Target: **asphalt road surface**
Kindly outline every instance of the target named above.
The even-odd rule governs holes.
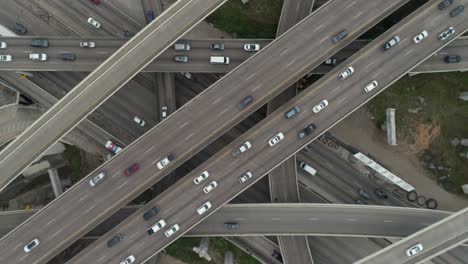
[[[123,38],[75,38],[47,37],[52,45],[46,49],[33,48],[29,46],[30,40],[36,37],[27,37],[23,40],[7,37],[0,37],[1,41],[7,42],[8,47],[0,53],[13,55],[13,62],[0,62],[0,70],[57,71],[92,71],[129,39]],[[141,71],[146,72],[214,72],[222,73],[230,71],[254,54],[243,50],[243,45],[247,43],[258,43],[262,48],[271,42],[271,40],[259,39],[246,40],[240,39],[188,39],[179,41],[191,44],[192,50],[183,52],[177,52],[171,47],[164,52]],[[454,41],[410,71],[410,73],[423,73],[457,71],[464,71],[468,69],[468,61],[463,59],[460,63],[447,63],[443,60],[446,55],[458,55],[464,58],[468,58],[468,37],[461,36]],[[357,40],[333,56],[340,63],[370,42],[369,41]],[[209,63],[210,55],[222,55],[230,57],[230,65],[214,65]],[[28,55],[31,51],[48,53],[49,59],[45,62],[34,62],[28,59]],[[95,41],[98,48],[92,49],[79,48],[79,41]],[[325,74],[334,68],[326,65],[321,65],[311,71],[317,74]],[[62,61],[60,53],[71,52],[78,58],[74,61]],[[213,43],[225,43],[225,51],[209,50],[209,45]],[[188,63],[178,63],[174,61],[174,55],[186,55],[190,57]]]

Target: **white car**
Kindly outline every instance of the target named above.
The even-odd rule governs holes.
[[[103,178],[107,175],[103,172],[100,172],[100,173],[96,175],[96,176],[89,180],[89,182],[90,186],[94,187],[98,183],[102,180],[103,180]]]
[[[378,86],[378,82],[375,80],[372,81],[372,82],[366,85],[364,89],[366,91],[364,92],[369,92],[376,88]]]
[[[197,209],[198,214],[201,215],[211,208],[212,206],[210,202],[209,201],[205,203]]]
[[[252,172],[249,171],[247,172],[241,176],[239,180],[240,180],[241,183],[245,183],[248,179],[252,178],[253,175]]]
[[[235,149],[232,154],[234,155],[232,156],[236,156],[247,151],[248,150],[252,147],[252,144],[248,141],[246,141],[246,142],[239,146],[239,148]]]
[[[48,58],[46,53],[30,53],[29,56],[30,59],[34,61],[47,61],[47,57]]]
[[[260,45],[258,44],[245,44],[244,47],[244,51],[250,51],[248,52],[258,51],[260,49]]]
[[[161,109],[161,115],[162,119],[165,119],[167,116],[168,109],[167,106],[162,106]]]
[[[340,79],[343,79],[341,80],[345,79],[354,73],[354,68],[351,66],[349,67],[344,71],[339,74]]]
[[[24,251],[27,253],[31,251],[33,249],[38,246],[40,242],[38,241],[40,240],[36,238],[34,239],[26,245],[24,247]]]
[[[133,120],[135,121],[133,122],[135,122],[142,127],[144,127],[146,123],[145,121],[137,116],[135,116]]]
[[[101,25],[98,21],[91,17],[89,17],[87,21],[87,22],[96,28],[100,28]]]
[[[273,146],[279,142],[283,139],[284,139],[284,137],[283,133],[279,132],[281,133],[279,133],[269,140],[268,143],[271,146]]]
[[[7,43],[5,42],[0,42],[0,48],[2,49],[7,48]]]
[[[203,171],[201,174],[194,179],[194,183],[197,184],[198,184],[204,180],[209,177],[209,175],[208,171]]]
[[[328,106],[328,101],[326,100],[321,101],[319,104],[318,104],[313,107],[313,112],[315,113],[319,113],[320,111]]]
[[[126,259],[119,263],[122,264],[130,264],[134,263],[135,259],[134,255],[131,255],[126,258]]]
[[[160,169],[162,169],[166,166],[172,161],[175,159],[174,155],[171,154],[169,155],[157,163],[157,167]]]
[[[170,229],[168,229],[165,233],[166,237],[168,237],[168,238],[179,230],[180,228],[178,224],[173,225]]]
[[[212,190],[217,187],[217,183],[216,181],[212,181],[211,183],[203,188],[204,193],[208,193]]]
[[[429,33],[425,30],[423,31],[419,34],[417,35],[413,38],[413,42],[417,44],[418,43],[422,41],[423,39],[427,38],[428,34]]]
[[[87,41],[84,41],[80,42],[80,47],[85,48],[95,48],[96,46],[95,42]]]
[[[116,154],[122,150],[122,148],[118,145],[109,140],[108,140],[105,145],[106,148],[114,154]]]
[[[157,223],[150,227],[147,231],[148,234],[151,235],[157,232],[161,229],[166,226],[166,223],[164,219],[162,219],[157,222]]]
[[[12,56],[10,55],[0,55],[0,61],[4,61],[7,62],[12,61]]]
[[[423,247],[421,243],[419,243],[415,245],[406,250],[406,254],[407,256],[411,256],[415,255],[419,253],[423,250]]]
[[[442,41],[446,40],[449,37],[455,33],[455,31],[454,27],[450,26],[452,27],[450,27],[446,30],[444,31],[439,34],[439,39]]]

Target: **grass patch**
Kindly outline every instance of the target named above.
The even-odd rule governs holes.
[[[80,180],[82,176],[81,175],[81,158],[80,149],[74,146],[66,144],[64,144],[65,148],[64,155],[64,157],[67,163],[66,168],[63,169],[67,172],[66,173],[71,177],[73,183],[74,183]]]
[[[271,39],[275,37],[282,6],[284,0],[250,0],[246,5],[242,4],[240,0],[232,0],[227,2],[207,18],[206,21],[212,24],[219,29],[234,35],[235,38],[252,38]]]
[[[452,191],[460,191],[460,185],[468,183],[468,160],[459,157],[459,153],[468,149],[464,148],[455,148],[449,143],[454,137],[463,138],[468,138],[468,102],[464,102],[458,99],[461,92],[468,91],[468,74],[455,72],[451,73],[421,74],[415,76],[402,78],[388,89],[369,103],[368,107],[375,118],[377,126],[385,121],[385,110],[390,107],[395,108],[396,112],[397,136],[400,144],[405,143],[415,148],[419,155],[423,149],[425,141],[420,139],[425,136],[420,128],[431,127],[437,132],[433,139],[428,141],[427,150],[435,164],[451,167],[450,171],[436,174],[438,176],[450,175],[443,180],[456,186]],[[410,113],[408,109],[417,110],[417,113]]]
[[[234,263],[243,264],[255,264],[259,263],[258,261],[238,248],[234,245],[226,240],[220,237],[214,237],[210,239],[209,253],[212,258],[211,262],[201,258],[191,249],[194,247],[198,247],[200,244],[201,238],[184,237],[179,239],[168,247],[166,249],[166,253],[184,262],[192,264],[224,263],[224,255],[227,250],[232,251],[234,258]]]

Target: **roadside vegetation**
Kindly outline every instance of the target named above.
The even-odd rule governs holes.
[[[468,91],[468,77],[466,73],[455,72],[447,73],[422,74],[404,78],[400,80],[370,102],[368,107],[375,118],[377,127],[385,122],[385,112],[387,108],[396,108],[397,141],[400,147],[407,152],[418,155],[426,165],[432,164],[443,169],[430,169],[436,180],[448,190],[454,192],[461,192],[460,185],[468,183],[468,159],[458,156],[462,152],[467,152],[468,148],[454,147],[450,142],[454,137],[463,138],[468,138],[468,103],[458,99],[461,92]]]
[[[224,256],[226,251],[228,250],[232,252],[234,257],[234,263],[239,264],[255,264],[259,263],[258,261],[238,248],[234,245],[226,240],[220,237],[214,237],[210,239],[209,250],[209,254],[212,258],[211,262],[201,258],[193,251],[193,247],[198,247],[202,238],[184,237],[179,239],[168,247],[166,249],[166,253],[184,262],[192,264],[224,263]]]
[[[63,168],[60,171],[67,175],[69,175],[72,180],[72,184],[78,181],[82,178],[81,167],[82,162],[81,161],[81,156],[80,149],[74,146],[66,144],[64,144],[65,148],[64,154],[63,154],[65,159],[67,163],[67,165]]]
[[[270,39],[275,37],[282,6],[284,0],[250,0],[246,5],[242,4],[240,0],[230,0],[221,7],[206,19],[206,21],[212,24],[217,28],[231,34],[236,38],[251,38]]]

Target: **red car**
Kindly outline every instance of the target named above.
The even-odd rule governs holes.
[[[100,0],[91,0],[91,2],[92,2],[96,5],[100,4]]]
[[[124,171],[125,176],[130,176],[134,173],[138,171],[140,167],[138,163],[135,163],[133,164]]]

